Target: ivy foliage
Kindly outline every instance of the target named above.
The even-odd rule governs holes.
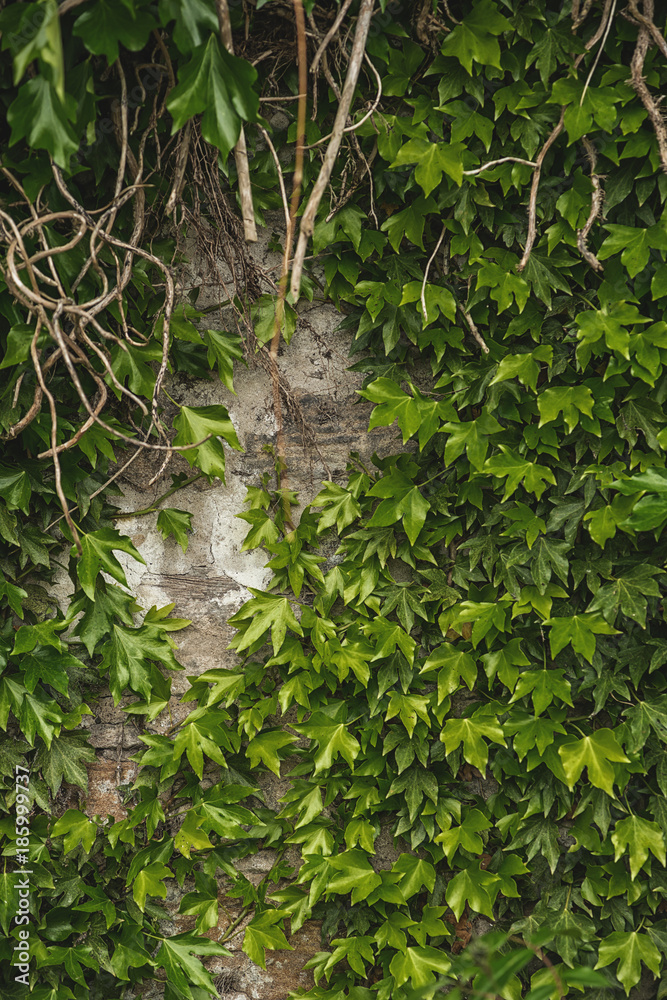
[[[256,218],[282,206],[276,162],[255,123],[269,128],[285,163],[294,151],[298,81],[292,56],[260,60],[268,39],[295,37],[282,5],[272,0],[250,11],[242,56],[220,42],[216,5],[208,0],[63,3],[7,3],[0,14],[6,131],[3,159],[2,389],[0,719],[3,768],[2,976],[7,997],[25,995],[10,963],[17,934],[15,814],[27,815],[13,768],[30,760],[31,994],[38,1000],[120,1000],[158,979],[168,1000],[202,1000],[216,990],[208,967],[237,933],[249,958],[260,966],[311,918],[323,921],[323,949],[308,962],[316,980],[307,1000],[404,1000],[449,986],[456,996],[611,999],[649,982],[659,998],[666,990],[667,642],[662,596],[665,583],[667,328],[660,309],[667,293],[666,140],[656,98],[667,81],[664,34],[649,0],[628,6],[507,0],[378,6],[343,160],[315,223],[312,263],[301,290],[339,305],[371,410],[370,429],[398,425],[405,450],[366,465],[353,455],[345,483],[327,482],[292,526],[286,486],[249,485],[245,549],[265,548],[274,580],[233,615],[238,667],[191,676],[184,721],[157,729],[171,703],[169,671],[179,669],[173,606],[141,612],[129,591],[123,565],[140,555],[114,525],[110,473],[119,441],[164,442],[160,361],[200,378],[215,370],[226,387],[242,354],[238,333],[204,329],[206,317],[185,300],[170,318],[168,279],[199,192],[186,184],[177,226],[164,217],[187,128],[211,147],[226,191],[238,191],[232,150],[246,125]],[[127,816],[119,820],[52,808],[63,783],[86,789],[88,703],[103,683],[126,712],[145,720],[137,781],[126,792]],[[239,445],[225,408],[177,405],[171,438],[200,476],[224,477],[225,448]],[[90,421],[58,336],[58,295],[62,310],[98,297],[105,303],[77,361],[86,399],[112,398],[103,423]],[[305,194],[312,189],[338,100],[328,64],[306,125]],[[116,296],[104,297],[138,221],[127,197],[141,162],[147,169],[144,225],[129,279]],[[246,284],[233,303],[252,317],[258,350],[273,337],[277,305],[271,291]],[[72,197],[90,219],[116,205],[94,267],[73,237]],[[157,529],[187,549],[190,513],[162,503],[187,480],[181,473],[158,503]],[[239,861],[267,847],[276,851],[274,865],[257,887],[239,872]],[[194,930],[169,935],[164,903],[175,882]],[[65,608],[54,606],[48,586],[67,553],[74,594]],[[279,812],[267,808],[260,779],[265,771],[291,778]],[[334,5],[305,3],[314,37],[333,20]],[[220,888],[239,903],[237,918],[220,933]],[[259,121],[260,96],[285,99],[274,123]],[[285,340],[298,333],[296,302],[283,307]],[[334,68],[349,56],[345,34],[335,40]]]

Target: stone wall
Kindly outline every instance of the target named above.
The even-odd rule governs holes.
[[[148,730],[163,733],[191,708],[178,702],[189,685],[186,676],[235,663],[235,653],[226,649],[233,633],[226,622],[249,596],[248,587],[262,588],[269,580],[265,552],[240,552],[248,525],[234,516],[242,510],[246,485],[260,485],[262,475],[274,469],[265,445],[275,445],[276,425],[269,371],[251,359],[247,368],[237,366],[234,396],[218,381],[203,382],[175,373],[167,381],[168,392],[177,402],[195,406],[222,403],[227,407],[244,450],[241,454],[227,449],[227,482],[200,480],[174,495],[169,504],[193,512],[193,529],[186,555],[172,538],[165,542],[156,528],[156,514],[127,518],[117,522],[139,550],[147,565],[123,558],[129,584],[143,608],[175,603],[175,614],[192,620],[190,627],[174,635],[180,647],[178,657],[186,670],[173,676],[171,707]],[[349,451],[357,451],[369,463],[375,451],[385,455],[400,450],[400,440],[392,430],[367,431],[371,406],[355,394],[363,378],[348,370],[350,337],[334,332],[342,317],[330,306],[305,303],[291,344],[282,346],[278,363],[295,403],[284,415],[289,484],[304,506],[318,493],[325,478],[343,483]],[[266,972],[253,965],[241,951],[242,933],[228,942],[233,958],[211,961],[221,996],[236,1000],[283,1000],[291,990],[311,984],[311,973],[302,971],[306,960],[321,947],[319,925],[312,921],[290,940],[294,951],[268,953]],[[104,694],[92,706],[91,741],[98,751],[98,760],[89,768],[88,814],[121,818],[125,815],[119,786],[132,784],[138,767],[128,759],[141,747],[136,719],[127,715]],[[152,454],[133,463],[121,483],[123,495],[117,502],[124,513],[146,508],[170,486],[170,473],[191,470],[183,458],[175,458],[161,480],[146,488],[161,461]],[[240,863],[244,874],[256,884],[273,864],[273,853],[265,851]],[[175,932],[193,928],[195,919],[177,914],[181,892],[174,881],[167,902]],[[276,808],[289,783],[268,774],[260,780],[268,804]],[[219,938],[240,909],[238,900],[226,899],[219,924],[208,936]],[[267,250],[267,232],[252,254],[263,270],[273,269],[280,258]],[[200,306],[211,302],[211,289],[201,289]],[[394,852],[389,838],[385,852]]]

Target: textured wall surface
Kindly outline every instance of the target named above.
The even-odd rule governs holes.
[[[174,636],[180,646],[178,657],[186,670],[174,676],[172,706],[149,729],[161,733],[187,714],[190,706],[178,704],[182,694],[189,686],[186,676],[235,663],[235,654],[226,648],[233,634],[226,621],[249,596],[248,586],[262,588],[269,580],[262,551],[240,552],[248,525],[234,516],[242,510],[246,485],[260,485],[262,473],[272,472],[273,463],[264,446],[275,444],[276,430],[271,380],[266,368],[251,361],[247,369],[239,365],[235,374],[236,397],[217,381],[206,382],[173,373],[166,386],[176,402],[192,405],[226,404],[244,450],[241,454],[229,450],[226,483],[202,479],[174,495],[167,503],[193,512],[193,530],[186,555],[172,538],[165,542],[156,528],[156,513],[117,522],[142,553],[146,566],[122,557],[131,590],[145,609],[175,602],[175,614],[192,620],[190,627]],[[370,406],[355,394],[362,377],[348,370],[349,337],[334,332],[342,317],[332,307],[305,303],[291,344],[282,346],[278,364],[294,403],[283,412],[290,485],[305,506],[319,491],[324,478],[344,483],[348,453],[354,449],[369,463],[373,453],[388,454],[400,449],[400,440],[391,429],[367,433]],[[267,971],[255,967],[241,951],[242,933],[229,940],[233,958],[211,960],[221,997],[238,1000],[281,1000],[292,990],[312,983],[311,973],[302,971],[306,960],[321,947],[319,925],[312,921],[290,940],[294,951],[267,953]],[[99,759],[90,766],[87,808],[90,815],[124,817],[120,786],[131,784],[138,768],[128,758],[140,748],[136,721],[104,693],[92,707],[96,715],[89,725]],[[123,513],[146,508],[171,485],[170,472],[190,470],[183,458],[175,458],[161,480],[146,488],[161,460],[138,458],[121,481],[124,496],[117,501]],[[273,863],[273,854],[267,850],[240,863],[244,874],[256,885]],[[194,927],[194,918],[177,914],[181,892],[174,881],[167,900],[174,932]],[[267,803],[277,809],[289,782],[267,774],[260,779]],[[208,935],[219,938],[240,910],[239,900],[225,899],[221,885],[221,922]],[[267,252],[267,233],[253,254],[263,268],[275,267],[278,257]],[[378,848],[378,858],[394,852],[390,837]],[[201,289],[200,306],[212,301],[209,289]]]

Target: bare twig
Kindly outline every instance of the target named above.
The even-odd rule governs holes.
[[[80,557],[82,554],[82,547],[77,529],[69,513],[68,503],[63,490],[57,444],[58,423],[57,414],[54,398],[46,385],[37,352],[36,337],[34,337],[31,346],[31,355],[37,378],[43,394],[47,397],[51,415],[51,451],[54,468],[56,493],[62,508],[66,522],[70,530],[73,541]]]
[[[537,234],[536,220],[537,212],[537,199],[542,165],[547,153],[564,128],[564,117],[566,108],[562,106],[559,120],[554,128],[547,138],[538,155],[533,175],[529,200],[528,223],[528,229],[525,249],[521,259],[517,266],[517,271],[522,272],[528,263]],[[605,0],[600,26],[591,38],[586,42],[584,51],[578,55],[574,62],[574,68],[577,69],[588,51],[592,49],[608,30],[613,12],[611,7],[617,0]],[[579,15],[578,25],[583,19],[584,15]]]
[[[327,148],[323,163],[302,217],[299,236],[292,269],[291,290],[295,303],[299,298],[302,271],[308,240],[313,232],[318,207],[328,184],[344,132],[345,124],[352,101],[365,51],[365,47],[373,11],[374,0],[362,0],[344,86],[335,120],[331,139]]]
[[[300,99],[300,95],[283,95],[285,96],[267,97],[260,97],[260,102],[277,103],[281,103],[297,101]]]
[[[323,39],[314,56],[310,68],[310,72],[314,74],[316,73],[321,59],[331,41],[338,30],[353,0],[345,0],[340,9],[331,27]]]
[[[283,491],[283,520],[286,525],[292,525],[289,501],[287,495],[287,469],[283,414],[278,356],[288,285],[289,268],[303,175],[306,120],[307,84],[308,79],[305,17],[302,0],[293,0],[297,37],[299,85],[299,100],[297,112],[297,138],[291,202],[286,222],[286,229],[279,290],[276,303],[274,329],[269,352],[269,358],[273,398],[274,415],[276,422],[276,446],[280,487]]]
[[[448,17],[453,23],[457,25],[462,23],[454,17],[451,13],[449,6],[448,0],[444,0],[444,6],[446,13]]]
[[[377,225],[377,219],[375,215],[373,205],[374,201],[373,196],[373,178],[370,168],[376,157],[378,152],[377,141],[367,158],[362,153],[362,158],[351,181],[350,186],[346,192],[342,194],[339,200],[328,214],[325,221],[329,222],[334,215],[349,202],[358,188],[365,173],[367,173],[369,178],[369,192],[371,205],[370,214],[375,220]]]
[[[421,293],[420,297],[424,319],[428,323],[428,316],[425,298],[425,292],[430,268],[433,261],[436,256],[439,249],[446,234],[447,230],[446,225],[443,225],[442,231],[435,247],[427,263],[421,288]]]
[[[469,327],[471,334],[480,346],[485,355],[489,353],[489,349],[484,339],[480,333],[471,315],[464,307],[459,304],[459,308],[465,319]]]
[[[605,23],[604,33],[598,50],[590,70],[586,79],[580,100],[579,105],[582,106],[588,88],[593,75],[601,57],[613,20],[617,0],[612,0],[611,7],[606,13],[606,22],[604,19],[605,15],[603,15],[603,23]]]
[[[244,128],[242,124],[239,137],[235,147],[235,158],[236,162],[240,197],[245,236],[246,242],[257,242],[257,236],[247,151]],[[216,6],[222,42],[230,54],[234,52],[230,18],[227,0],[216,0]]]
[[[376,68],[366,53],[364,51],[364,57],[375,76],[378,88],[376,97],[372,103],[371,107],[359,121],[343,128],[343,133],[350,133],[359,129],[373,114],[376,110],[380,102],[382,95],[382,80]],[[332,138],[333,133],[328,134],[305,148],[309,149],[315,148]]]
[[[59,16],[62,16],[71,10],[83,4],[87,0],[64,0],[64,2],[60,4],[58,8],[58,12]]]
[[[475,176],[486,170],[508,162],[518,163],[524,165],[534,168],[538,166],[537,162],[517,157],[509,156],[493,160],[477,168],[463,171],[463,176]]]
[[[521,272],[527,265],[537,233],[536,219],[537,211],[537,199],[542,165],[548,151],[563,129],[564,122],[565,108],[562,108],[559,120],[548,137],[538,155],[533,175],[529,199],[528,230],[525,249],[522,257],[517,267],[517,271]]]
[[[90,501],[106,490],[115,480],[121,476],[144,450],[142,446],[139,446],[129,459],[108,478],[103,485],[88,496]],[[65,517],[78,509],[78,504],[64,512],[50,523],[44,531],[48,532]]]
[[[596,155],[594,147],[585,135],[582,140],[590,166],[590,175],[593,189],[590,212],[584,228],[577,231],[577,245],[580,252],[589,265],[598,272],[603,272],[603,266],[595,255],[587,246],[587,239],[593,225],[601,210],[604,198],[604,193],[601,186],[599,176],[595,173],[596,161]]]
[[[638,0],[628,0],[628,7],[634,18],[649,31],[654,42],[662,52],[667,59],[667,41],[655,24],[652,19],[652,11],[650,15],[641,13],[638,8]]]
[[[290,216],[290,209],[288,204],[283,172],[277,152],[267,131],[260,125],[259,129],[267,143],[273,159],[276,166],[285,218],[285,226],[286,236],[289,232],[291,227]]]
[[[653,22],[654,0],[643,0],[643,12],[636,45],[631,62],[631,85],[640,98],[649,115],[657,139],[660,158],[663,169],[667,174],[667,128],[659,105],[661,98],[654,100],[646,84],[643,74],[643,67],[650,40],[653,34],[648,25]],[[639,13],[635,4],[630,4],[630,8],[635,16]]]
[[[583,7],[579,11],[579,4],[580,0],[573,0],[572,9],[572,18],[573,22],[572,31],[574,32],[586,18],[592,6],[593,0],[585,0]]]
[[[191,133],[192,124],[189,120],[181,132],[179,142],[176,166],[174,176],[171,192],[165,208],[166,215],[171,215],[174,211],[183,191],[185,176],[185,172],[187,165],[190,147]]]

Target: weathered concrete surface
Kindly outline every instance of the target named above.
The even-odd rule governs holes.
[[[252,361],[248,368],[237,367],[234,396],[217,379],[206,383],[178,373],[171,375],[166,386],[175,401],[195,406],[221,403],[227,406],[244,450],[241,454],[227,449],[227,483],[199,481],[172,496],[166,505],[193,512],[193,530],[186,555],[173,539],[165,542],[156,528],[156,514],[126,518],[117,523],[132,539],[147,564],[143,565],[121,556],[131,590],[145,608],[175,603],[175,615],[193,620],[186,630],[173,634],[179,646],[178,658],[186,670],[173,676],[171,707],[149,728],[164,732],[192,708],[178,702],[189,685],[186,676],[235,663],[235,655],[226,648],[234,633],[226,621],[249,596],[248,587],[263,588],[268,581],[265,552],[240,552],[248,526],[234,515],[242,511],[247,485],[260,486],[263,473],[273,474],[273,461],[264,446],[275,445],[276,427],[270,373]],[[295,404],[283,411],[290,488],[296,490],[303,506],[319,492],[323,479],[344,482],[348,453],[354,449],[369,463],[374,451],[387,455],[401,449],[400,439],[392,429],[366,433],[371,407],[356,394],[363,377],[348,371],[349,336],[334,332],[342,317],[332,307],[305,303],[291,345],[282,347],[278,363]],[[301,971],[308,958],[321,948],[319,925],[311,922],[290,940],[295,950],[268,954],[266,972],[253,965],[241,952],[242,933],[229,940],[233,958],[212,960],[210,968],[219,975],[219,992],[229,1000],[283,1000],[291,990],[312,984],[311,973]],[[133,783],[137,768],[128,758],[140,748],[137,719],[124,713],[106,693],[92,707],[96,714],[90,726],[92,743],[98,750],[98,760],[89,769],[88,813],[121,819],[125,814],[118,788]],[[123,513],[146,508],[171,485],[170,473],[191,470],[183,458],[175,458],[160,481],[147,488],[162,459],[154,453],[136,460],[120,483],[124,496],[117,501]],[[195,919],[177,914],[182,891],[172,882],[167,902],[175,932],[192,928]],[[268,805],[276,809],[289,783],[264,774],[260,782]],[[271,865],[274,856],[268,851],[239,865],[248,878],[257,882]],[[208,933],[217,939],[239,910],[238,900],[225,899],[219,926]],[[266,252],[266,234],[257,251],[262,267],[274,268],[279,256]],[[390,836],[379,845],[383,853],[396,857]],[[210,290],[202,288],[200,306],[210,304]],[[220,328],[212,318],[208,326]]]

